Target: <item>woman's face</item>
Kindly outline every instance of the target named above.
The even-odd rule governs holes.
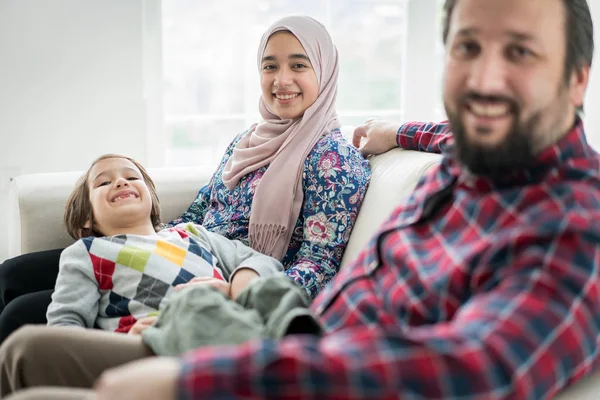
[[[319,89],[316,75],[311,63],[303,47],[299,41],[292,33],[285,31],[274,33],[268,40],[261,63],[261,85],[263,99],[273,113],[282,119],[294,119],[302,117],[306,109],[312,105],[317,98]]]

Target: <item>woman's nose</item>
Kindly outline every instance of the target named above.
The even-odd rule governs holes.
[[[275,83],[275,85],[279,87],[283,87],[290,86],[292,83],[292,76],[291,71],[288,70],[284,68],[281,68],[278,72],[276,76]]]

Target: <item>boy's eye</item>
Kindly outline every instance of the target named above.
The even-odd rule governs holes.
[[[130,181],[139,180],[139,178],[137,177],[130,177],[126,179]]]
[[[97,186],[101,187],[99,186],[105,186],[110,184],[110,181],[104,181],[102,182]]]

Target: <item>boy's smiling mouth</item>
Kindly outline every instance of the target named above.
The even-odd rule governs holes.
[[[123,191],[119,193],[111,198],[111,202],[114,203],[124,199],[131,198],[139,198],[139,195],[132,191],[127,190],[129,191]]]

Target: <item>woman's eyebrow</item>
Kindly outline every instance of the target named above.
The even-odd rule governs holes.
[[[304,54],[299,53],[297,54],[290,54],[288,57],[288,59],[294,59],[298,58],[308,60],[306,61],[310,61],[309,57],[308,56]]]
[[[309,57],[307,55],[299,53],[295,54],[290,54],[288,57],[288,59],[298,59],[296,58],[304,59],[308,61],[310,61]],[[276,57],[271,55],[269,55],[262,58],[262,62],[269,61],[276,61]]]

